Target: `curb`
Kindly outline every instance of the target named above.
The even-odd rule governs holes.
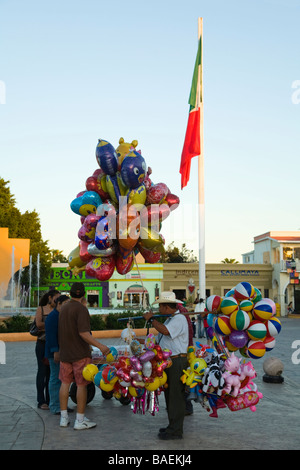
[[[9,342],[34,341],[38,338],[32,336],[27,331],[23,333],[0,333],[0,341]],[[92,331],[92,336],[95,338],[120,338],[123,330],[101,330],[97,331]],[[134,329],[136,336],[147,336],[147,331],[146,327],[141,329]],[[154,328],[150,328],[149,333],[153,334],[157,333]]]

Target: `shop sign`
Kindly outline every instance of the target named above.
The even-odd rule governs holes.
[[[221,270],[221,276],[244,276],[242,277],[249,276],[259,276],[259,271],[257,270]]]

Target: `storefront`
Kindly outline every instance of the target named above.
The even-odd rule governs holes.
[[[159,263],[155,264],[142,263],[137,266],[135,265],[130,272],[124,275],[119,275],[116,270],[109,281],[109,296],[112,307],[137,308],[148,305],[153,303],[158,296],[161,289],[161,285],[163,277],[163,265]]]
[[[45,285],[39,288],[39,295],[40,297],[46,292],[51,289],[55,289],[59,291],[63,294],[69,295],[71,287],[74,282],[81,282],[84,284],[86,292],[86,296],[88,303],[88,307],[93,307],[97,308],[102,307],[108,307],[109,303],[108,282],[101,282],[94,278],[91,278],[86,275],[85,271],[80,272],[76,277],[73,275],[72,271],[68,269],[68,264],[60,263],[54,263],[51,268],[50,278]],[[37,287],[32,287],[33,296],[37,294]]]
[[[260,290],[263,296],[272,298],[273,293],[272,288],[272,275],[273,267],[270,265],[259,265],[239,264],[235,265],[227,264],[206,264],[206,297],[213,295],[218,295],[223,296],[240,282],[247,281]],[[170,290],[175,292],[177,298],[181,299],[185,298],[190,301],[194,301],[197,295],[197,289],[199,285],[199,269],[197,263],[184,264],[180,263],[163,264],[164,272],[162,286],[162,290]]]

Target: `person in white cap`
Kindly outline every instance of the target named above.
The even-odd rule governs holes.
[[[152,322],[152,325],[159,333],[157,341],[161,348],[165,348],[172,351],[172,366],[166,369],[168,387],[165,390],[165,396],[169,423],[166,428],[160,428],[158,438],[163,440],[176,439],[182,439],[183,435],[183,425],[186,407],[185,396],[185,386],[180,379],[184,369],[188,368],[187,353],[189,339],[188,324],[184,315],[179,312],[176,305],[182,303],[176,298],[174,292],[162,292],[159,298],[154,303],[159,303],[159,312],[163,315],[169,316],[163,324],[154,318],[152,312],[148,312],[143,315],[145,319]]]

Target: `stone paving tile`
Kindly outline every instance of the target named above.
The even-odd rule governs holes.
[[[249,409],[235,412],[225,409],[219,410],[219,419],[210,418],[205,410],[198,404],[194,403],[194,415],[186,417],[184,424],[184,439],[180,441],[161,441],[157,439],[158,429],[166,425],[167,419],[163,394],[159,398],[159,411],[155,416],[134,414],[129,405],[123,406],[116,399],[104,400],[99,389],[91,403],[87,406],[86,415],[97,423],[97,427],[86,431],[74,431],[73,426],[76,411],[70,415],[71,425],[65,429],[59,427],[59,416],[37,409],[35,385],[36,361],[34,350],[34,343],[7,343],[7,365],[0,365],[0,450],[42,449],[47,450],[105,450],[113,455],[118,450],[125,450],[133,455],[140,450],[178,452],[186,452],[196,450],[234,449],[241,450],[279,450],[283,449],[300,450],[299,424],[300,420],[300,364],[294,364],[291,358],[294,351],[292,347],[293,341],[300,340],[300,321],[293,319],[281,319],[283,327],[274,350],[264,357],[279,357],[284,363],[284,384],[268,384],[263,381],[263,360],[253,361],[258,376],[255,382],[264,396],[253,413]],[[121,344],[120,338],[102,341],[109,345]],[[76,405],[70,401],[69,405],[76,409]]]

